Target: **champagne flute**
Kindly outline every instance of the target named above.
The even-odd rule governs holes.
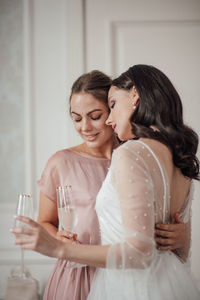
[[[69,184],[65,186],[58,186],[56,190],[57,194],[57,205],[58,209],[59,227],[60,225],[62,229],[72,232],[70,233],[75,233],[75,228],[78,222],[78,215],[76,207],[73,199],[72,192],[72,188]],[[68,266],[65,268],[76,268],[85,266],[85,265],[77,263],[69,263],[68,261]]]
[[[16,206],[16,211],[15,215],[18,216],[23,216],[28,217],[32,219],[34,218],[34,212],[33,199],[31,195],[29,194],[20,194],[18,197],[17,208]],[[20,277],[26,280],[28,272],[25,272],[24,263],[24,249],[21,249],[21,264]],[[15,227],[27,227],[29,226],[20,221],[15,219],[14,226]],[[23,236],[23,234],[18,234],[19,237],[19,235]]]

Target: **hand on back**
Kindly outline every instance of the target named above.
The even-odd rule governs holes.
[[[164,251],[168,250],[172,250],[184,248],[185,244],[189,237],[189,224],[182,221],[178,213],[175,213],[174,217],[176,222],[177,223],[171,224],[156,224],[156,229],[155,233],[156,235],[155,239],[157,243],[157,248],[160,250],[164,250]]]

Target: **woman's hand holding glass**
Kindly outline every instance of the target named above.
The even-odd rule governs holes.
[[[33,199],[31,195],[29,194],[20,194],[18,198],[18,200],[15,215],[14,227],[20,228],[22,227],[26,227],[27,225],[23,223],[18,219],[16,218],[19,216],[24,216],[28,217],[32,219],[34,218],[34,210]],[[21,252],[21,268],[19,272],[18,276],[25,279],[27,277],[27,273],[24,267],[24,251],[22,247]],[[18,238],[23,237],[23,234],[18,233],[16,235]]]
[[[17,216],[16,221],[21,223],[23,227],[15,227],[11,230],[15,235],[16,237],[15,244],[21,246],[21,249],[33,250],[41,253],[42,254],[52,257],[60,258],[60,254],[64,252],[65,250],[65,243],[57,239],[47,232],[48,231],[42,227],[44,226],[42,226],[33,220],[27,217],[21,216]]]

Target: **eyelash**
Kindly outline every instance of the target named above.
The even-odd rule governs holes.
[[[99,117],[93,118],[91,116],[91,119],[95,121],[95,120],[99,120],[100,119],[102,115],[97,116]],[[80,122],[82,119],[78,120],[73,120],[76,122]]]
[[[113,100],[110,106],[110,109],[114,108],[115,104],[115,100],[114,102]]]
[[[92,120],[99,120],[100,119],[102,115],[100,115],[95,118],[93,118],[91,117]]]

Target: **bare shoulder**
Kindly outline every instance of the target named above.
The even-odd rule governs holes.
[[[166,169],[167,173],[172,174],[173,172],[174,167],[173,158],[172,154],[171,149],[164,144],[156,140],[147,138],[141,138],[138,140],[132,140],[128,142],[126,147],[127,147],[131,148],[133,153],[138,156],[139,159],[141,159],[148,164],[150,163],[150,158],[150,157],[154,157],[153,161],[151,163],[152,165],[153,163],[157,164],[156,160],[158,159],[162,166]]]
[[[146,138],[142,138],[138,141],[142,141],[140,142],[147,144],[152,150],[159,151],[163,151],[171,153],[170,148],[166,145],[159,141],[154,139]]]
[[[179,185],[183,192],[183,196],[185,196],[188,192],[190,188],[191,182],[191,180],[183,175],[181,172],[181,170],[174,165],[172,152],[171,149],[164,144],[158,141],[151,139],[143,138],[145,139],[140,139],[141,142],[146,144],[154,153],[159,160],[167,173],[168,178],[171,183],[171,188],[172,190],[174,185],[176,190]]]
[[[172,153],[170,148],[166,145],[159,141],[152,139],[146,138],[142,138],[138,141],[140,142],[147,145],[155,154],[158,158],[164,159],[165,161],[168,160],[172,161]]]
[[[143,151],[145,154],[147,150],[152,151],[159,157],[161,156],[166,157],[166,156],[170,158],[168,159],[172,159],[172,154],[170,148],[168,147],[164,144],[160,142],[153,139],[145,138],[141,138],[138,140],[130,140],[124,143],[117,148],[114,152],[118,153],[118,154],[129,151],[131,152],[135,152],[142,155]]]

